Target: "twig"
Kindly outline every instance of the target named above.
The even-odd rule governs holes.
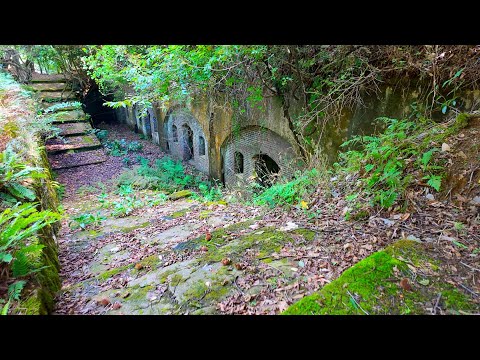
[[[436,315],[436,310],[438,306],[438,304],[442,295],[442,293],[439,293],[435,304],[433,310],[433,314]]]
[[[369,315],[369,313],[362,308],[358,303],[348,289],[347,292],[351,298],[358,307],[364,314]]]
[[[460,261],[460,265],[461,264],[475,271],[479,271],[480,273],[480,269],[475,268],[471,266]]]
[[[239,291],[240,291],[242,295],[246,295],[245,294],[241,288],[240,288],[236,282],[236,281],[239,276],[237,275],[234,279],[234,284]]]
[[[475,292],[466,286],[460,283],[459,285],[467,291],[474,295],[478,297],[479,295],[479,294]]]

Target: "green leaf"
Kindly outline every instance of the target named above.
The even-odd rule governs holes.
[[[452,244],[453,243],[457,246],[465,249],[469,248],[467,246],[455,240],[452,240]]]
[[[371,164],[367,164],[365,167],[365,171],[368,172],[372,170],[375,166],[376,165]]]
[[[421,162],[423,166],[427,166],[433,154],[436,150],[437,149],[431,149],[423,154],[422,157]]]
[[[447,110],[448,106],[446,105],[445,104],[442,108],[442,110],[441,110],[443,114],[445,114]]]
[[[424,286],[425,286],[429,285],[430,281],[427,279],[420,279],[422,280],[418,280],[418,284],[419,283]]]
[[[11,254],[7,253],[0,253],[0,262],[10,263],[12,261],[13,257]]]
[[[436,175],[432,175],[427,177],[425,177],[429,179],[426,183],[437,191],[440,191],[442,177]]]
[[[26,283],[26,281],[22,280],[18,281],[17,281],[9,286],[8,288],[8,292],[9,296],[10,299],[19,300],[20,295],[22,290],[23,290],[24,286]]]

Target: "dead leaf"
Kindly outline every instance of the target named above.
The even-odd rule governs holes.
[[[135,266],[136,271],[137,270],[140,270],[144,268],[143,264],[139,263],[138,262]]]
[[[98,304],[105,306],[109,305],[110,303],[111,305],[111,301],[107,298],[105,297],[101,299],[98,302]]]
[[[400,282],[400,286],[406,291],[411,291],[412,289],[412,288],[409,282],[408,278],[403,278]]]
[[[222,259],[222,261],[221,261],[224,266],[230,265],[232,261],[231,260],[231,259],[227,257],[227,258]]]
[[[450,151],[450,146],[448,144],[444,143],[442,143],[441,151],[443,152],[447,152]]]
[[[112,308],[114,309],[112,310],[117,310],[121,308],[122,306],[119,302],[115,302]]]

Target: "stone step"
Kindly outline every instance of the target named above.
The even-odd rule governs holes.
[[[58,82],[62,82],[64,83],[68,81],[63,74],[45,74],[33,73],[32,75],[31,82],[33,83]]]
[[[86,122],[88,121],[85,114],[82,110],[69,110],[71,111],[67,111],[57,112],[51,115],[54,117],[53,124],[69,122]]]
[[[61,153],[74,150],[73,151],[77,152],[97,149],[102,146],[98,138],[94,135],[84,135],[82,136],[73,136],[63,139],[59,138],[51,139],[46,142],[46,149],[49,154],[54,154]]]
[[[30,86],[37,91],[48,92],[58,91],[62,91],[66,89],[71,89],[71,87],[66,83],[62,83],[57,82],[53,83],[32,83]]]
[[[74,106],[67,106],[69,107],[60,108],[53,111],[50,112],[52,113],[60,112],[62,111],[81,110]],[[44,111],[44,112],[56,104],[52,104],[45,102],[39,104],[41,105],[41,106]]]
[[[61,131],[60,135],[63,136],[83,135],[88,133],[88,131],[93,130],[93,129],[89,123],[85,122],[81,123],[62,123],[55,125],[56,127],[61,129]]]
[[[68,100],[72,100],[76,99],[76,96],[74,92],[68,90],[63,92],[61,91],[53,91],[39,92],[38,94],[41,100],[45,102],[56,102]]]
[[[75,153],[61,153],[57,154],[49,155],[49,159],[51,166],[53,170],[69,168],[87,165],[100,163],[106,161],[107,157],[103,149],[99,149],[95,150],[87,151]]]

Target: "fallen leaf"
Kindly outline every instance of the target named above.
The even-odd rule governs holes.
[[[135,266],[136,271],[137,270],[140,270],[144,268],[143,264],[139,263],[138,262]]]
[[[200,250],[205,252],[208,251],[208,247],[204,246],[201,246]]]
[[[302,200],[300,203],[302,209],[308,209],[308,203],[306,201]]]
[[[450,151],[450,146],[448,144],[444,143],[442,143],[441,151],[444,152]]]
[[[105,306],[109,305],[112,302],[107,298],[105,297],[98,301],[99,304]]]
[[[427,279],[420,279],[422,280],[418,280],[418,284],[419,283],[424,286],[425,286],[429,285],[430,281]]]
[[[405,213],[405,214],[401,216],[400,220],[402,221],[406,221],[410,216],[410,213]]]
[[[239,263],[235,263],[234,265],[237,270],[243,270],[244,268],[244,266],[243,265]]]
[[[205,236],[206,241],[210,241],[212,237],[211,233],[209,232],[207,232]]]
[[[221,261],[224,266],[230,265],[231,263],[231,259],[229,258],[223,258],[225,259],[221,259],[223,260]]]
[[[112,310],[117,310],[121,308],[122,306],[119,302],[115,302],[112,308],[114,309]]]
[[[406,291],[411,291],[412,289],[411,285],[410,284],[408,279],[407,278],[403,278],[400,282],[400,286]]]

